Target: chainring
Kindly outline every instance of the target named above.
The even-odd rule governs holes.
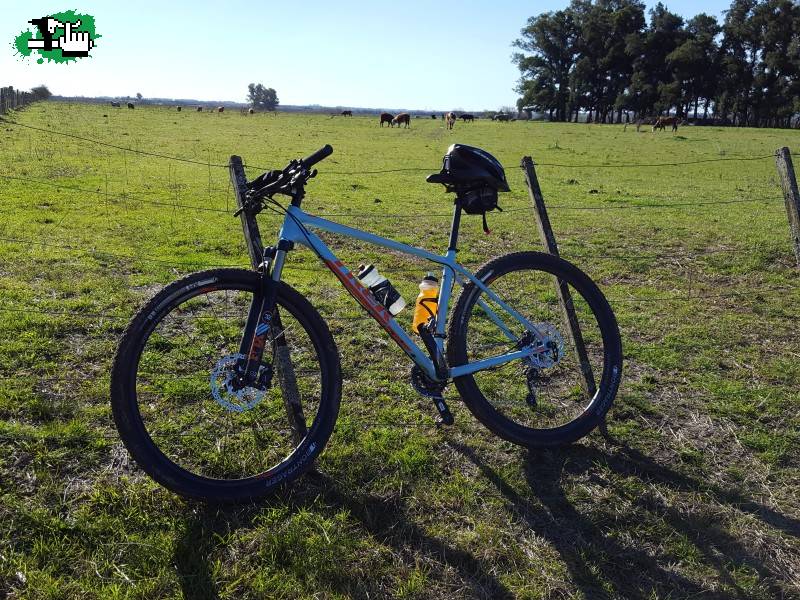
[[[441,397],[446,386],[446,382],[438,382],[429,378],[419,366],[414,365],[411,370],[410,377],[412,386],[421,396],[436,398]]]

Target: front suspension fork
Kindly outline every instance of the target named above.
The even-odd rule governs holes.
[[[286,252],[280,252],[271,247],[264,250],[264,259],[259,270],[259,292],[255,294],[251,303],[245,327],[240,344],[239,354],[243,356],[238,367],[241,381],[246,385],[252,385],[256,378],[260,369],[264,350],[269,335],[274,327],[282,328],[276,308],[278,282],[273,279],[273,271],[270,266],[277,253],[281,254],[282,260]]]

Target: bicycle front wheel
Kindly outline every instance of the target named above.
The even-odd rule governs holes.
[[[256,272],[236,269],[218,269],[192,274],[166,287],[138,312],[124,334],[113,365],[111,388],[113,416],[123,442],[140,467],[162,485],[182,495],[210,501],[241,501],[257,498],[294,479],[309,468],[330,437],[338,412],[341,390],[341,376],[338,350],[324,321],[303,296],[284,283],[278,284],[277,304],[257,380],[250,386],[236,385],[236,365],[241,363],[240,344],[252,303],[261,306],[260,277]]]
[[[622,373],[622,350],[618,326],[609,304],[591,279],[569,262],[551,255],[534,252],[521,252],[502,256],[484,265],[475,275],[504,302],[528,321],[533,327],[525,327],[505,311],[483,291],[472,283],[466,285],[456,305],[449,328],[448,359],[451,367],[475,362],[536,345],[537,336],[545,335],[546,343],[534,357],[517,360],[454,379],[454,383],[468,408],[489,429],[502,438],[527,447],[548,447],[568,444],[587,434],[602,421],[616,394]],[[558,296],[558,285],[569,292],[574,308],[573,328],[568,326]],[[584,343],[576,344],[573,332],[577,330]]]

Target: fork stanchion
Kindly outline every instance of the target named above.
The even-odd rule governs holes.
[[[280,315],[276,307],[272,323],[273,328],[280,332],[274,339],[274,365],[281,389],[282,397],[294,443],[298,445],[307,434],[307,427],[301,401],[301,397],[297,384],[296,376]],[[243,209],[240,213],[243,231],[252,265],[254,270],[261,270],[264,257],[264,250],[256,217]],[[232,185],[238,209],[242,209],[245,201],[247,181],[241,157],[233,155],[230,159],[229,166]]]
[[[576,351],[582,376],[582,386],[590,399],[596,393],[596,385],[591,365],[589,361],[570,291],[566,282],[556,279],[556,289],[564,321]],[[543,197],[536,174],[531,156],[524,156],[520,165],[523,170],[530,197],[532,201],[538,229],[544,250],[548,253],[559,257],[558,248],[546,209]]]

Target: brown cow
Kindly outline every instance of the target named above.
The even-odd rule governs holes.
[[[456,116],[454,112],[448,112],[445,116],[446,123],[447,127],[448,130],[452,130],[456,121]]]
[[[352,110],[345,110],[341,112],[341,115],[345,117],[352,117],[353,115]]]
[[[664,130],[666,125],[670,125],[672,129],[672,132],[676,132],[681,121],[680,117],[658,117],[658,118],[653,126],[652,131],[654,132],[659,129]]]
[[[410,115],[407,113],[399,113],[392,121],[392,127],[395,123],[399,126],[404,123],[407,129],[410,124]]]
[[[217,112],[219,113],[223,113],[224,111],[224,106],[221,106],[217,108]]]
[[[380,125],[382,128],[385,122],[391,126],[393,126],[393,121],[394,117],[393,115],[389,113],[383,112],[380,116]]]

